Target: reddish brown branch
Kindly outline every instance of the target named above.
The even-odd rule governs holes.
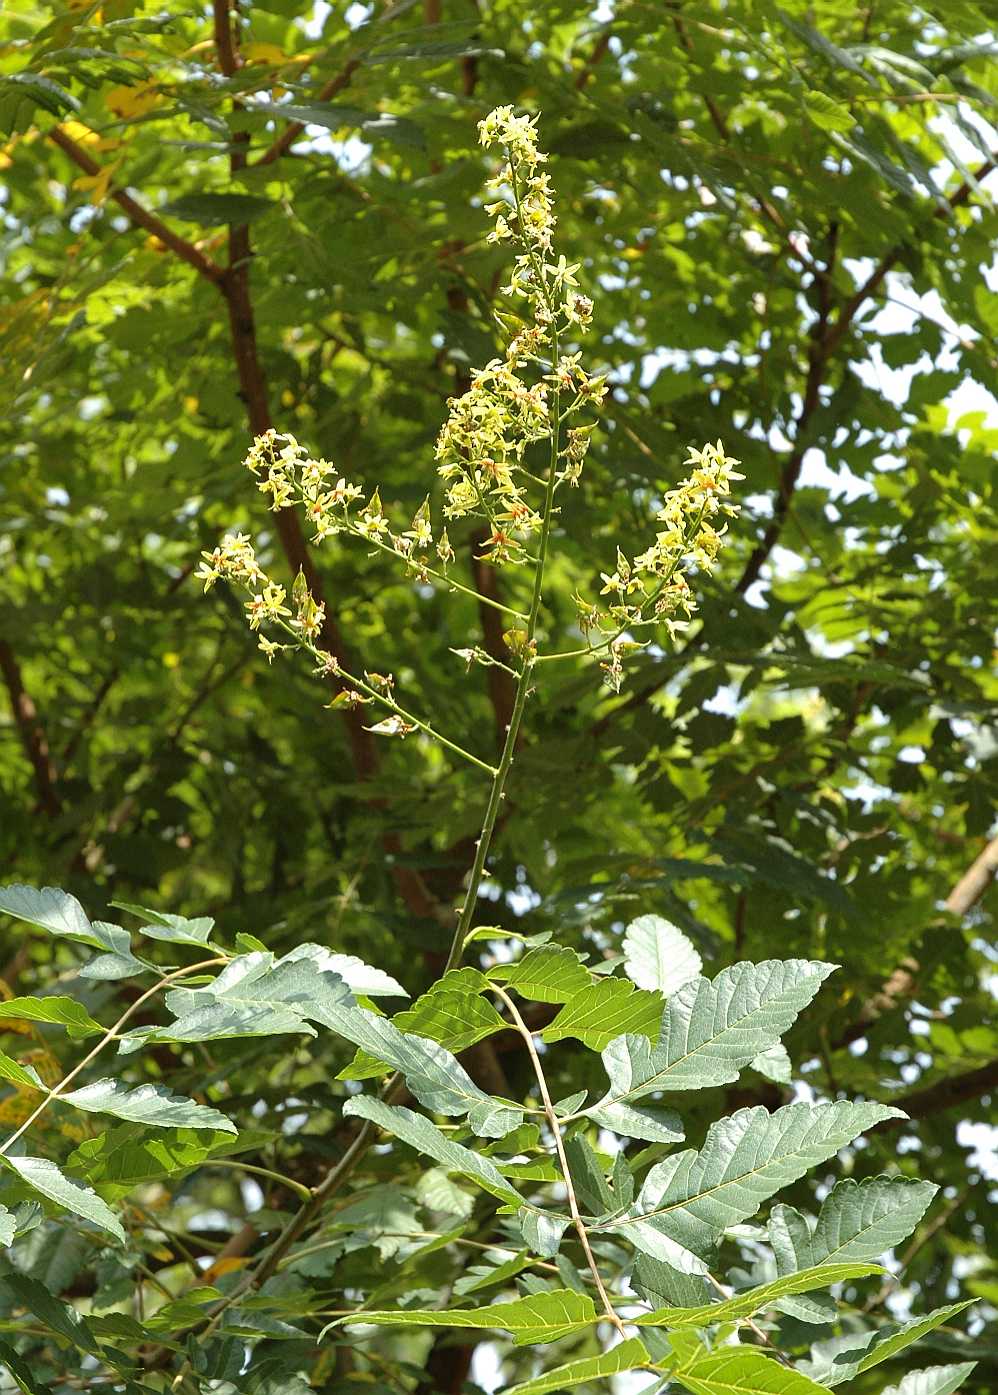
[[[606,27],[600,35],[589,56],[586,60],[576,77],[575,88],[580,91],[586,86],[608,50],[612,35],[610,29]]]
[[[13,717],[27,757],[32,769],[40,807],[50,816],[57,816],[61,810],[61,801],[57,791],[58,775],[51,756],[48,742],[35,705],[24,685],[19,663],[13,650],[7,641],[0,639],[0,670],[9,695]]]
[[[976,1069],[938,1081],[931,1085],[896,1098],[891,1102],[897,1107],[904,1110],[911,1120],[923,1119],[955,1108],[972,1100],[988,1095],[998,1087],[998,1058]],[[905,1127],[906,1119],[887,1119],[876,1127],[881,1130],[897,1130]]]
[[[250,284],[252,248],[247,224],[230,227],[228,264],[218,282],[228,311],[233,352],[242,396],[254,435],[261,435],[272,427],[268,384],[259,354]],[[302,572],[316,602],[325,603],[323,580],[314,564],[297,514],[286,508],[275,514],[275,527],[291,572]],[[379,753],[360,709],[350,707],[343,712],[354,770],[363,781],[378,774]],[[228,0],[213,0],[213,13],[219,64],[226,77],[237,71],[242,62],[231,21]],[[396,864],[391,872],[410,913],[422,917],[435,917],[440,910],[416,871]],[[327,605],[321,633],[322,646],[348,669],[354,668],[341,633]],[[234,175],[246,167],[248,159],[248,133],[236,137],[229,163]],[[388,833],[383,841],[388,854],[396,854],[401,848],[396,836]],[[342,686],[333,674],[327,680],[335,693]]]
[[[905,245],[899,243],[884,256],[870,275],[846,302],[829,334],[829,351],[834,352],[845,335],[865,302],[877,292],[888,274],[902,257]],[[940,220],[967,202],[976,185],[998,168],[998,156],[994,156],[981,165],[974,174],[974,184],[965,182],[939,207],[934,210],[933,217]]]
[[[133,224],[143,228],[207,279],[217,283],[223,270],[212,260],[206,256],[192,243],[175,233],[170,228],[123,189],[111,185],[108,195],[117,202]],[[89,176],[98,176],[102,167],[58,125],[48,132],[49,137],[81,169]]]

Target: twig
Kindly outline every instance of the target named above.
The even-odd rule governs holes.
[[[110,1042],[117,1038],[122,1028],[146,1002],[176,981],[197,973],[205,969],[227,963],[226,958],[217,956],[176,970],[166,975],[139,996],[104,1034],[88,1054],[60,1081],[46,1092],[43,1099],[28,1117],[0,1147],[0,1154],[5,1154],[47,1108],[65,1092],[67,1088]]]
[[[218,284],[223,274],[223,269],[211,259],[205,256],[195,245],[174,232],[159,218],[147,209],[123,189],[112,185],[108,195],[115,200],[127,215],[132,223],[146,230],[208,280]],[[101,175],[101,166],[74,140],[58,124],[48,132],[49,138],[61,149],[89,176]]]
[[[504,1004],[528,1051],[536,1078],[549,1128],[552,1134],[564,1180],[570,1215],[591,1272],[607,1318],[623,1337],[627,1336],[624,1324],[614,1308],[599,1272],[591,1246],[588,1233],[580,1211],[565,1150],[558,1118],[553,1106],[541,1062],[531,1033],[524,1023],[512,998],[498,985],[492,983],[492,989]]]

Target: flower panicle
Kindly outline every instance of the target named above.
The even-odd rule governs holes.
[[[692,565],[699,573],[711,574],[727,532],[727,520],[737,515],[740,506],[731,501],[731,483],[745,478],[733,468],[741,462],[725,454],[721,440],[697,450],[690,446],[686,464],[691,474],[666,494],[655,518],[662,526],[649,548],[629,559],[618,546],[613,572],[602,572],[601,596],[611,597],[604,610],[576,596],[577,620],[584,635],[598,634],[601,640],[592,647],[606,654],[600,663],[607,685],[618,692],[623,678],[623,659],[627,651],[642,646],[633,637],[635,631],[650,624],[664,628],[673,642],[688,627],[698,606],[685,570]]]
[[[504,298],[526,300],[525,319],[510,310],[496,311],[496,323],[507,338],[505,353],[474,373],[468,391],[450,400],[448,416],[437,440],[438,471],[445,483],[445,517],[474,517],[487,523],[487,539],[482,556],[494,565],[530,562],[529,540],[543,529],[536,486],[545,486],[526,466],[532,445],[549,439],[560,420],[601,404],[607,390],[605,378],[587,373],[579,353],[561,354],[557,346],[565,336],[576,336],[591,325],[594,302],[578,288],[579,265],[554,252],[554,234],[557,222],[545,153],[538,148],[535,116],[517,115],[511,106],[500,106],[478,123],[481,145],[502,149],[505,159],[487,185],[495,197],[484,208],[494,223],[487,242],[512,245],[516,252],[507,283],[499,291]],[[594,423],[568,430],[568,445],[555,483],[578,486]]]
[[[435,447],[436,469],[444,485],[443,523],[469,518],[484,526],[476,557],[493,565],[536,564],[531,541],[546,543],[545,512],[559,488],[578,488],[608,381],[584,367],[577,340],[593,321],[594,303],[579,287],[580,266],[554,250],[555,212],[545,153],[538,148],[536,119],[502,105],[478,123],[481,145],[501,148],[504,159],[488,185],[494,197],[485,207],[494,224],[488,241],[517,249],[503,296],[520,304],[495,312],[506,348],[472,373],[467,390],[451,399]],[[619,691],[626,653],[647,643],[639,637],[643,627],[662,626],[673,640],[688,626],[697,607],[686,571],[711,573],[736,506],[731,500],[731,483],[742,478],[719,442],[688,451],[688,476],[662,498],[654,541],[634,557],[618,546],[612,569],[602,572],[600,598],[595,604],[576,594],[577,620],[590,654],[599,656],[607,684]],[[309,522],[313,544],[343,533],[400,559],[408,576],[468,591],[446,572],[456,555],[446,526],[435,526],[428,495],[406,524],[392,521],[377,487],[368,494],[325,459],[315,458],[292,434],[271,429],[255,438],[244,461],[273,512],[300,506]],[[319,643],[326,628],[326,612],[300,572],[290,592],[264,573],[247,534],[230,532],[211,552],[204,552],[196,574],[206,591],[222,579],[247,590],[246,618],[269,662],[280,652],[306,649],[319,663],[318,671],[343,683],[333,706],[379,701],[393,709],[392,717],[368,729],[384,735],[407,735],[406,720],[373,674],[353,679]],[[522,645],[523,632],[512,628],[504,637],[512,661],[533,663],[538,656],[534,638]],[[453,651],[470,663],[498,662],[476,648]],[[538,464],[534,446],[550,445],[549,459]]]

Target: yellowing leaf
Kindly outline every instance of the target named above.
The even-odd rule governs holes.
[[[288,57],[280,46],[272,43],[264,42],[254,42],[247,45],[243,51],[243,55],[246,62],[254,62],[278,64],[288,61]]]
[[[154,108],[161,100],[161,95],[156,84],[149,81],[132,86],[121,86],[113,88],[106,94],[105,102],[109,110],[118,116],[124,118],[140,116]]]
[[[91,190],[91,202],[94,206],[98,206],[104,202],[108,196],[113,174],[118,162],[103,166],[96,175],[82,175],[73,182],[73,188],[83,191]]]

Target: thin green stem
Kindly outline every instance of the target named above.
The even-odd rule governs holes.
[[[352,520],[348,520],[348,532],[352,535],[374,544],[377,548],[391,555],[397,559],[409,562],[423,572],[433,577],[451,589],[458,591],[471,597],[480,603],[521,620],[526,620],[526,615],[467,586],[426,564],[420,558],[406,559],[394,548],[376,538],[363,533],[353,524]]]
[[[498,985],[493,984],[492,989],[504,1004],[528,1051],[563,1176],[570,1215],[607,1318],[626,1340],[626,1330],[611,1301],[598,1269],[591,1246],[587,1229],[581,1215],[563,1141],[560,1123],[552,1102],[540,1058],[530,1030],[523,1021],[513,999]]]
[[[469,763],[495,777],[496,769],[439,732],[429,724],[404,708],[392,697],[365,680],[351,674],[337,664],[335,672],[345,682],[387,708],[406,723],[417,728],[455,754]],[[302,648],[321,664],[326,663],[326,657],[313,645],[302,637],[294,627],[279,616],[272,621],[295,640],[296,646]]]
[[[450,949],[444,972],[451,970],[460,962],[475,911],[486,862],[514,755],[532,676],[534,659],[532,652],[542,596],[544,575],[552,520],[555,478],[560,441],[559,410],[560,394],[556,387],[554,395],[549,470],[547,478],[540,539],[524,648],[525,656],[516,687],[511,715],[498,767],[494,775],[481,831],[458,924]],[[553,335],[553,349],[557,358],[558,338],[556,330]]]
[[[459,963],[475,911],[486,862],[514,755],[533,672],[533,645],[542,598],[544,574],[550,536],[560,439],[560,391],[554,386],[549,466],[546,483],[540,543],[536,560],[530,608],[526,618],[516,611],[517,618],[526,620],[525,656],[518,677],[511,715],[498,767],[489,767],[404,711],[396,702],[339,669],[339,675],[480,768],[486,769],[493,778],[466,893],[443,973]],[[373,1142],[379,1130],[366,1120],[342,1157],[299,1208],[265,1252],[257,1267],[215,1309],[201,1337],[206,1340],[217,1328],[226,1310],[246,1292],[259,1289],[278,1269],[291,1248],[320,1213],[326,1201],[349,1179]],[[533,259],[540,289],[550,310],[550,293],[526,239],[523,244]],[[320,662],[324,661],[318,650],[282,621],[281,625]],[[396,1072],[383,1087],[381,1098],[391,1100],[402,1081]],[[554,360],[557,364],[559,340],[556,326],[552,332]]]
[[[294,1192],[303,1201],[310,1200],[312,1193],[308,1187],[276,1171],[263,1167],[231,1159],[214,1159],[208,1158],[200,1166],[227,1168],[263,1177],[275,1182]]]
[[[705,512],[703,504],[696,518],[687,528],[684,537],[684,549],[675,556],[667,573],[661,578],[657,587],[641,604],[638,618],[624,623],[610,638],[597,644],[574,650],[536,656],[536,662],[549,662],[562,659],[587,656],[601,652],[613,646],[629,630],[643,624],[654,623],[655,616],[644,618],[643,613],[646,606],[652,606],[672,580],[685,555],[685,548],[698,532]]]
[[[73,1082],[107,1045],[119,1035],[121,1027],[140,1010],[145,1003],[173,982],[192,975],[206,968],[224,964],[228,962],[224,957],[214,957],[191,966],[177,970],[161,979],[134,1001],[110,1028],[106,1030],[91,1051],[59,1082],[49,1090],[36,1108],[11,1136],[0,1147],[0,1154],[6,1153],[17,1140],[21,1138],[35,1121],[53,1101],[59,1098]]]

